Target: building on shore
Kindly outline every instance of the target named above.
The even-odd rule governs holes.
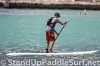
[[[100,0],[0,0],[0,7],[4,6],[2,7],[15,8],[51,8],[66,9],[96,9],[100,10]]]
[[[83,2],[100,2],[100,0],[0,0],[0,1],[11,2],[78,2],[76,1]]]

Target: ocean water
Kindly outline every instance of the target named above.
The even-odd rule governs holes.
[[[5,9],[1,8],[0,11],[0,61],[1,61],[0,65],[2,66],[6,65],[4,66],[58,66],[56,63],[55,65],[49,63],[47,64],[41,64],[41,62],[36,62],[39,64],[35,64],[35,61],[33,65],[31,64],[28,65],[23,63],[22,65],[19,63],[22,61],[30,61],[30,59],[34,59],[40,61],[38,60],[42,60],[45,58],[50,60],[51,62],[51,59],[59,61],[61,59],[65,61],[70,61],[69,65],[64,64],[60,65],[59,66],[99,66],[100,64],[99,60],[100,60],[99,53],[100,55],[99,49],[100,51],[100,11],[86,10],[87,15],[84,15],[84,11],[82,10],[74,10],[66,9],[62,10],[52,9]],[[54,46],[53,49],[54,52],[67,52],[90,51],[98,50],[98,52],[94,54],[90,55],[74,56],[48,56],[50,57],[44,56],[26,56],[10,57],[6,56],[7,53],[20,52],[28,52],[26,53],[35,52],[44,52],[45,47],[46,43],[45,36],[45,31],[47,19],[54,15],[55,12],[59,12],[61,16],[59,19],[63,22],[68,19],[69,21],[66,25],[56,41]],[[89,61],[97,61],[93,65],[93,63],[89,65],[88,64],[77,64],[77,61],[81,61],[85,60],[85,63],[86,63]],[[59,24],[57,24],[55,28],[57,31],[58,32],[60,31],[63,26]],[[76,65],[71,63],[71,60],[75,61]],[[82,11],[82,15],[78,15],[78,12]],[[98,63],[96,63],[97,62],[98,60]]]

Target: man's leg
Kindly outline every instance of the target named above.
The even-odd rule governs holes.
[[[52,49],[55,41],[52,41],[50,45],[50,53],[52,53]]]
[[[47,41],[46,47],[45,51],[46,49],[46,53],[49,53],[48,49],[50,41]]]

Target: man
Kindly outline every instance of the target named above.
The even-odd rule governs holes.
[[[59,35],[59,33],[54,29],[56,24],[56,23],[62,24],[61,25],[63,25],[66,24],[67,22],[69,22],[67,19],[65,22],[60,22],[58,18],[60,17],[60,14],[57,12],[54,14],[54,17],[51,22],[50,25],[48,25],[46,26],[46,41],[47,41],[46,48],[45,50],[46,50],[46,53],[49,53],[49,52],[52,53],[52,49],[55,41],[55,35],[54,35],[54,31],[56,34]],[[49,44],[50,44],[50,50],[48,50]],[[51,44],[50,43],[51,43]]]
[[[84,15],[86,15],[86,9],[84,9]]]

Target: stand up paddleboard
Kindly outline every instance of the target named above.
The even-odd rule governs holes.
[[[97,52],[99,51],[86,51],[82,52],[70,52],[58,53],[9,53],[5,55],[10,56],[28,56],[32,55],[30,56],[39,55],[47,55],[45,56],[52,55],[50,56],[54,55],[58,55],[56,56],[61,55],[69,56],[82,55],[87,55],[92,54]]]

